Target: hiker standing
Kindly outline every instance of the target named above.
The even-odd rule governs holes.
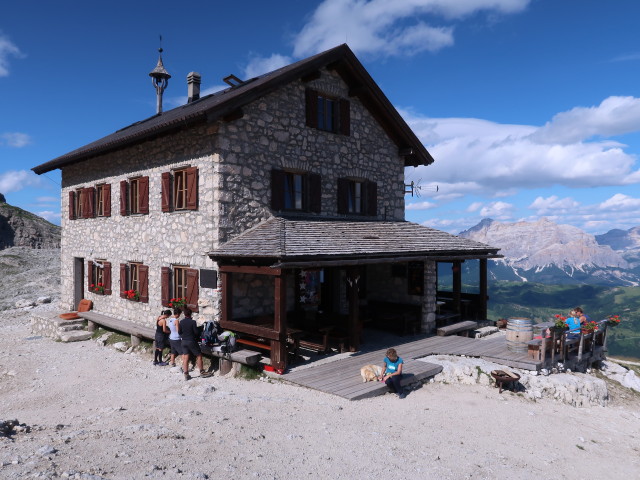
[[[170,361],[170,366],[175,367],[176,356],[182,355],[181,337],[178,331],[179,323],[179,318],[183,311],[179,308],[174,308],[172,316],[167,319],[167,324],[170,331],[169,339],[169,343],[171,352]]]
[[[178,332],[181,337],[181,342],[183,361],[183,369],[185,380],[191,379],[188,368],[189,364],[189,356],[190,354],[196,357],[196,363],[201,375],[205,374],[203,364],[202,353],[198,342],[199,338],[199,333],[196,322],[191,318],[192,312],[189,308],[184,308],[184,318],[178,323]]]
[[[156,321],[155,344],[156,348],[154,354],[154,358],[153,365],[162,366],[169,365],[162,360],[163,351],[167,345],[167,336],[170,332],[167,326],[166,320],[171,314],[171,310],[165,310],[157,317]]]

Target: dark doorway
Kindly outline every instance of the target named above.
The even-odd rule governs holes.
[[[73,274],[74,304],[73,308],[77,308],[78,303],[84,298],[84,258],[74,257]]]

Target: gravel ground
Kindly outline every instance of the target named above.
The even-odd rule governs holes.
[[[221,377],[195,378],[186,383],[177,369],[152,366],[149,354],[125,354],[92,341],[64,344],[30,334],[28,312],[14,310],[6,312],[0,346],[0,420],[17,420],[22,426],[8,436],[0,436],[0,478],[214,479],[219,477],[284,479],[303,478],[359,479],[380,478],[453,479],[540,479],[639,478],[640,472],[640,405],[636,396],[608,407],[576,408],[544,400],[534,403],[518,395],[483,386],[427,384],[402,400],[390,395],[354,402],[266,378],[251,380]]]

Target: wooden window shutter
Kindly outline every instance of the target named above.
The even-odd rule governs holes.
[[[69,220],[74,220],[75,218],[75,192],[73,191],[69,191]]]
[[[111,262],[104,262],[103,273],[104,295],[112,295],[112,287]]]
[[[139,178],[139,213],[144,214],[149,214],[149,176]]]
[[[128,212],[128,181],[124,180],[120,182],[120,212],[121,216],[126,216]]]
[[[140,294],[139,301],[143,303],[148,303],[149,299],[148,290],[148,275],[149,267],[145,265],[138,265],[139,279],[139,292]]]
[[[186,206],[188,210],[197,210],[198,206],[198,171],[197,167],[191,167],[186,170],[187,197],[187,204]]]
[[[161,206],[162,212],[171,212],[171,172],[163,172],[161,176]]]
[[[86,200],[86,208],[84,209],[85,215],[84,213],[85,218],[91,218],[95,217],[95,209],[96,201],[95,203],[96,195],[96,191],[95,187],[90,187],[85,189],[84,196]]]
[[[111,184],[105,184],[103,187],[103,198],[104,206],[103,215],[107,217],[111,217]]]
[[[170,302],[171,296],[170,289],[171,269],[168,267],[161,267],[161,301],[162,305],[168,307]]]
[[[313,173],[308,175],[309,195],[309,210],[314,213],[321,213],[321,175]]]
[[[125,264],[120,264],[120,297],[125,298],[126,298],[126,294],[125,292],[127,289],[127,265]]]
[[[271,172],[271,208],[276,211],[280,211],[284,209],[284,200],[285,178],[285,172],[281,170],[273,169]]]
[[[341,99],[339,103],[339,121],[340,133],[349,137],[350,133],[350,104],[349,100]]]
[[[187,289],[187,305],[192,311],[197,312],[198,310],[199,286],[199,271],[196,269],[186,269]]]
[[[89,188],[82,188],[81,191],[82,213],[82,218],[90,218],[90,206],[91,200],[90,196],[91,192]]]
[[[348,214],[348,193],[350,181],[344,178],[339,178],[338,181],[337,204],[338,214]]]
[[[94,274],[93,269],[93,263],[91,260],[87,261],[87,290],[91,292],[91,286],[93,282],[93,278]]]
[[[310,89],[306,89],[305,92],[306,120],[306,124],[308,127],[317,128],[318,124],[318,94],[316,90]]]
[[[366,182],[366,194],[367,192],[366,201],[366,211],[367,215],[373,216],[377,216],[377,183],[369,181],[370,182]]]

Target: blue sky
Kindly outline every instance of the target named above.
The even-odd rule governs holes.
[[[59,171],[36,177],[29,169],[155,113],[155,94],[148,75],[156,64],[159,33],[163,35],[164,65],[173,77],[165,94],[165,110],[186,102],[186,76],[191,70],[200,72],[206,94],[222,87],[221,78],[231,73],[246,79],[346,42],[434,156],[434,165],[406,170],[407,181],[420,182],[420,196],[407,196],[407,219],[457,234],[487,217],[506,222],[533,221],[543,216],[597,234],[616,228],[626,229],[640,225],[640,37],[637,33],[640,3],[635,0],[397,0],[253,1],[229,2],[113,1],[100,3],[81,1],[48,2],[24,0],[0,6],[0,190],[10,203],[60,223]]]

